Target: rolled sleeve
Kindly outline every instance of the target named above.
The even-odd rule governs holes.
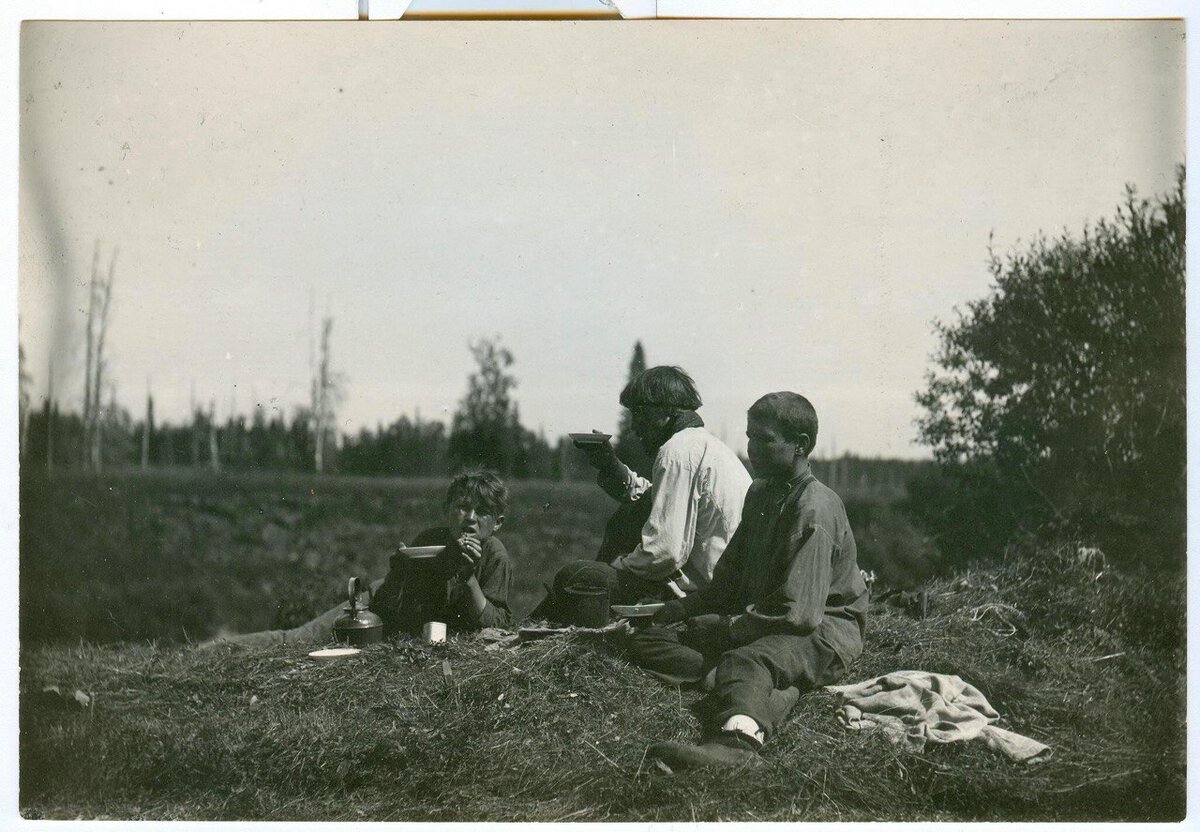
[[[633,502],[641,498],[651,487],[651,482],[639,475],[623,463],[619,463],[619,469],[612,472],[601,470],[597,476],[597,482],[604,491],[614,499],[620,502]]]

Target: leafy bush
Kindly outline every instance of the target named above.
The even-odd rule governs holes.
[[[1132,187],[1113,221],[1100,221],[1077,238],[1040,239],[1002,260],[993,254],[988,265],[995,282],[989,296],[968,304],[955,323],[936,325],[942,341],[925,391],[916,397],[926,411],[919,424],[921,437],[944,468],[941,482],[925,482],[928,493],[951,499],[930,509],[942,533],[979,545],[989,546],[1020,529],[1069,531],[1086,535],[1114,553],[1165,562],[1182,556],[1185,506],[1185,218],[1184,173],[1181,167],[1173,190],[1153,203],[1136,197]]]

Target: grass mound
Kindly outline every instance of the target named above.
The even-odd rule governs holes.
[[[695,739],[697,726],[689,707],[698,694],[664,689],[606,644],[572,637],[533,642],[512,651],[489,651],[481,640],[460,639],[432,647],[404,641],[370,647],[361,656],[328,664],[313,663],[299,647],[197,649],[155,646],[46,646],[22,651],[20,801],[25,816],[55,818],[578,821],[803,820],[1171,820],[1184,816],[1183,588],[1159,576],[1098,573],[1066,548],[1029,551],[994,566],[928,583],[930,613],[923,620],[887,600],[873,604],[865,654],[850,671],[850,681],[904,668],[957,674],[981,689],[1004,718],[1002,725],[1052,745],[1054,758],[1032,769],[1011,763],[981,745],[929,747],[923,755],[903,751],[878,734],[849,734],[837,724],[832,694],[809,693],[764,752],[765,766],[753,774],[667,774],[645,760],[646,745],[658,739]],[[42,689],[87,693],[87,704]]]

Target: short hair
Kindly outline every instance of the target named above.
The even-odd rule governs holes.
[[[811,454],[816,442],[818,427],[818,419],[815,409],[809,400],[800,394],[785,391],[769,393],[759,398],[749,409],[747,417],[772,423],[788,441],[800,442],[802,436],[807,435],[809,440],[808,446],[803,449],[805,455]]]
[[[462,503],[468,503],[480,513],[499,517],[505,513],[508,500],[508,490],[504,483],[496,472],[488,470],[469,470],[460,473],[452,479],[447,490],[445,503],[447,507]]]
[[[620,394],[620,404],[626,408],[645,407],[657,407],[680,411],[697,410],[702,404],[702,400],[691,377],[682,368],[675,366],[657,366],[645,370],[629,381]]]

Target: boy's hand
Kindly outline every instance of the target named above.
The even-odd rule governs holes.
[[[731,645],[730,628],[730,617],[716,614],[706,614],[686,619],[686,629],[680,636],[680,642],[686,645],[697,649],[710,648],[723,651]]]
[[[402,540],[397,545],[395,550],[389,559],[389,565],[391,568],[395,568],[405,559],[400,553],[400,551],[408,547]]]
[[[619,477],[622,467],[611,442],[606,441],[601,443],[577,446],[584,452],[589,464],[603,475],[609,477]]]
[[[651,618],[651,623],[655,625],[663,626],[683,621],[687,616],[682,603],[678,600],[670,600]]]
[[[482,557],[482,545],[479,539],[471,534],[465,534],[456,542],[460,557],[459,564],[460,576],[465,580],[475,573],[476,568]]]
[[[733,646],[740,646],[754,640],[757,636],[753,621],[749,615],[743,614],[731,618],[729,624],[729,635],[730,641]]]

